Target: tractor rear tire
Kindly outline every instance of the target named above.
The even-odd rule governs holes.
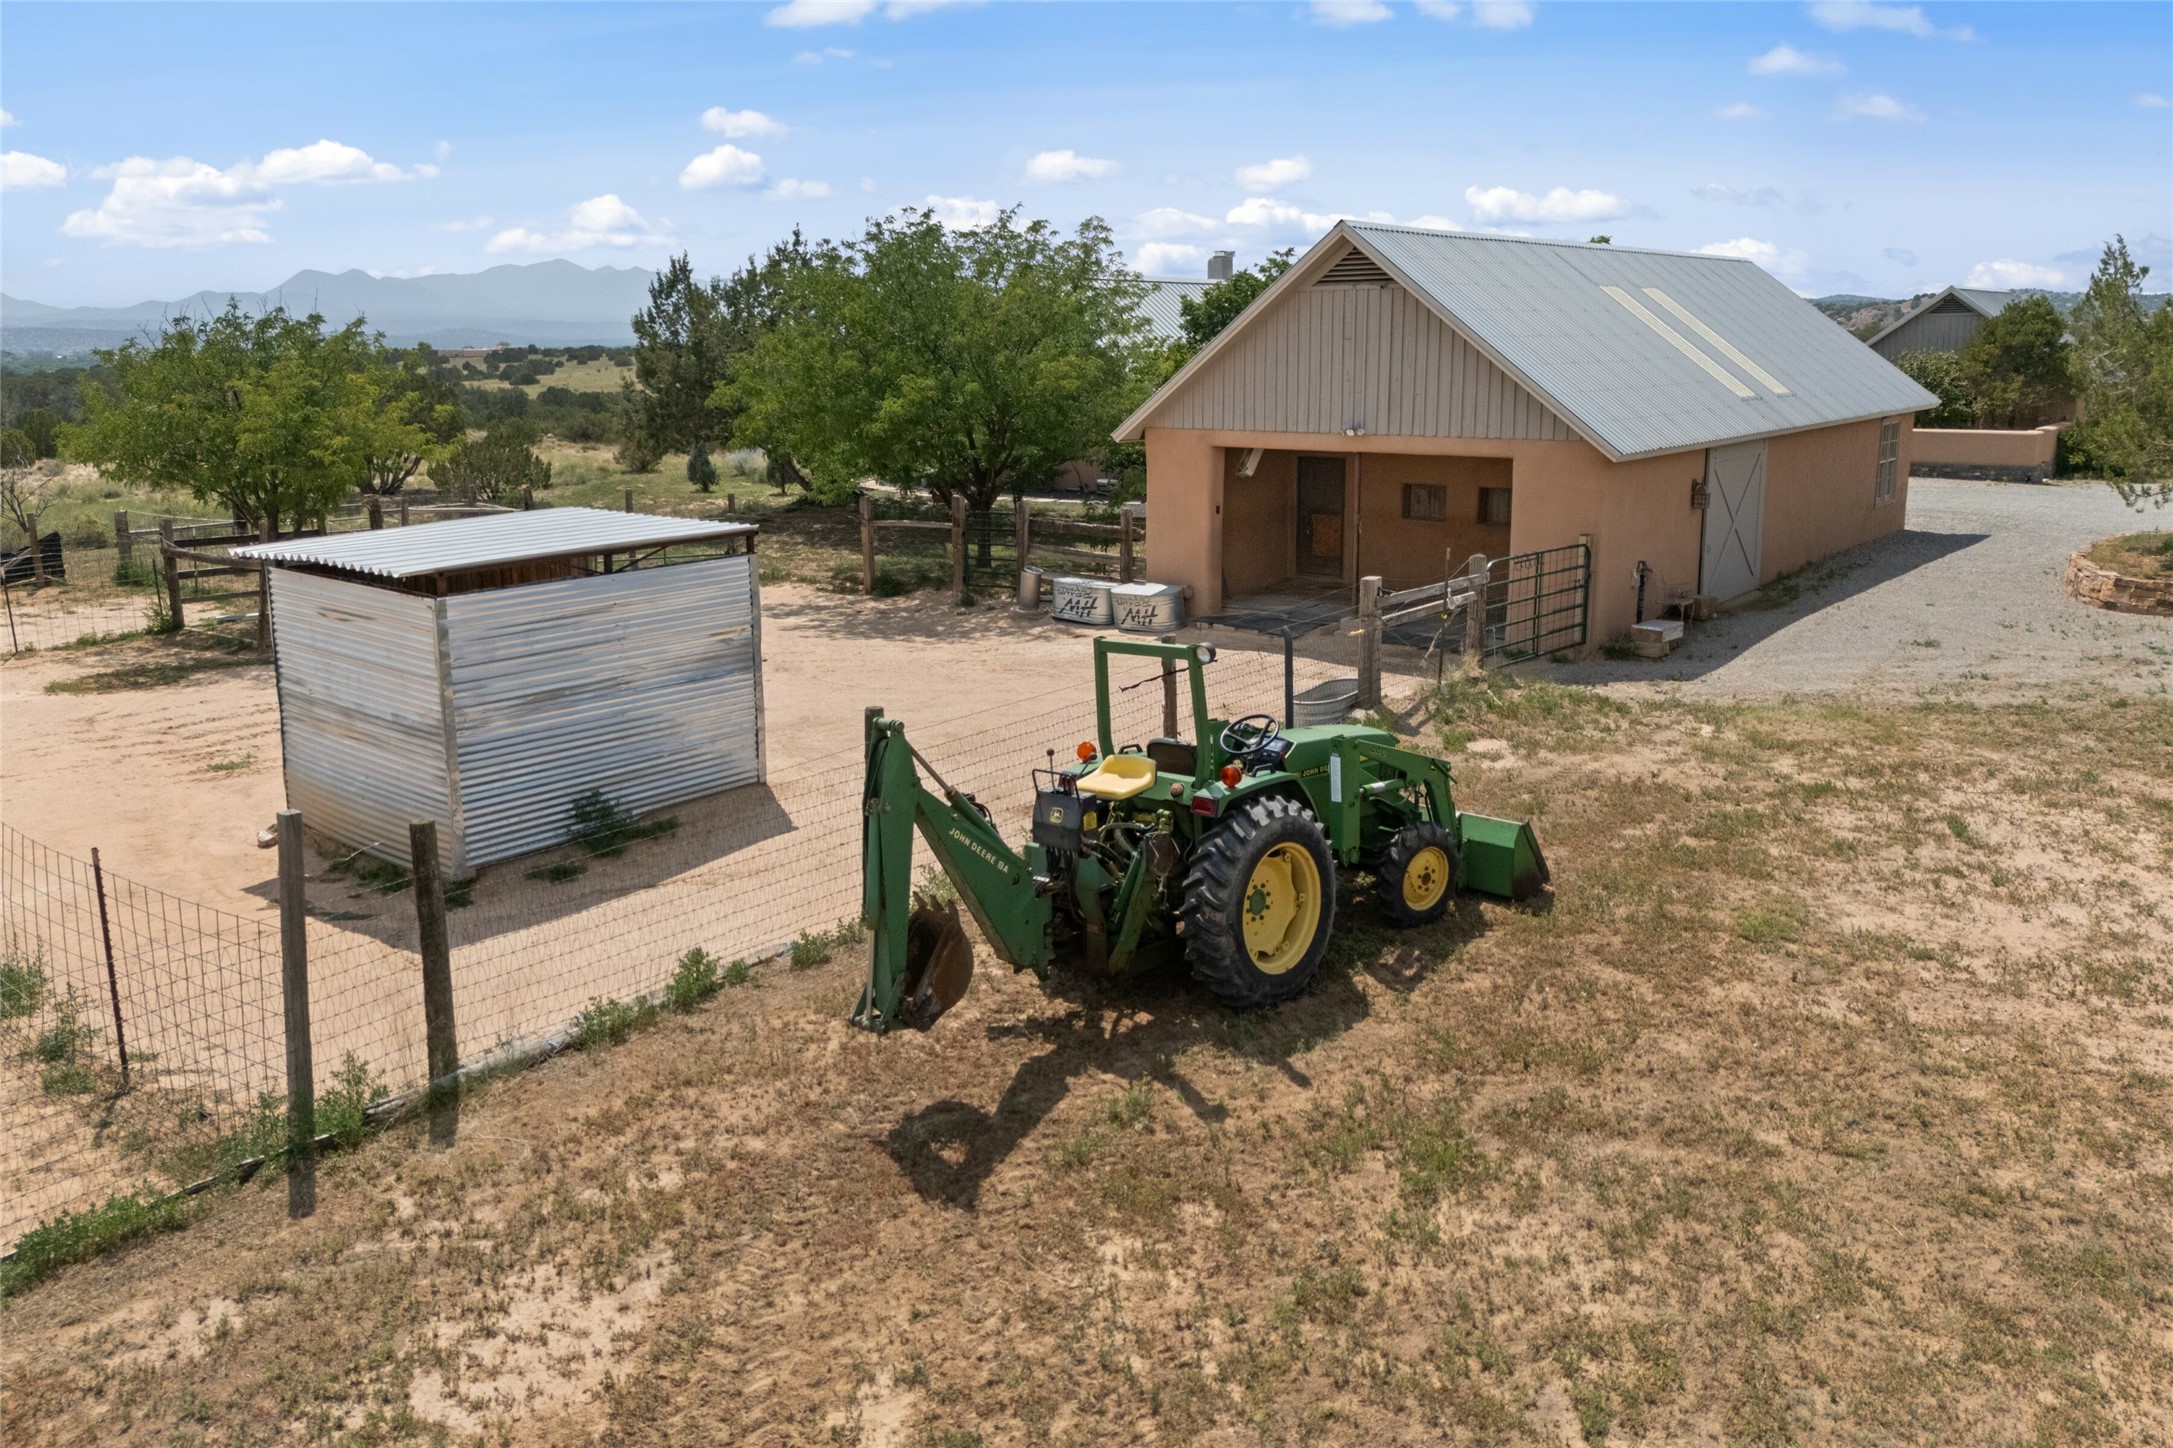
[[[1241,1009],[1277,1004],[1303,993],[1317,971],[1333,931],[1336,877],[1325,834],[1311,812],[1291,799],[1269,796],[1240,803],[1203,838],[1186,875],[1181,916],[1186,953],[1194,977],[1223,1004]]]
[[[1394,928],[1407,929],[1434,923],[1446,915],[1453,903],[1461,876],[1458,843],[1452,832],[1437,824],[1421,820],[1396,831],[1377,866],[1377,902],[1384,917]]]

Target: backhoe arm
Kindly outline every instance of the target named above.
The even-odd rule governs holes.
[[[924,909],[916,922],[912,892],[912,844],[916,827],[1000,959],[1045,976],[1050,956],[1050,901],[1036,888],[1043,866],[1040,846],[1029,845],[1023,855],[1009,847],[972,797],[944,785],[941,796],[924,787],[901,723],[870,709],[867,726],[863,848],[863,922],[872,935],[870,973],[852,1020],[878,1032],[901,1022],[913,1009],[922,979],[946,952],[965,952],[961,971],[970,975],[970,946],[939,938],[934,913]],[[918,1013],[932,1019],[925,1001]],[[933,1002],[937,1012],[950,1002]]]

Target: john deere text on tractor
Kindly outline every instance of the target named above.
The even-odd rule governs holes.
[[[1076,763],[1036,771],[1031,841],[1017,849],[1002,839],[986,807],[943,781],[906,739],[903,723],[868,710],[864,802],[864,920],[872,934],[871,969],[853,1020],[878,1031],[900,1024],[927,1025],[964,994],[973,963],[954,903],[912,900],[912,844],[916,826],[997,956],[1042,978],[1059,961],[1117,977],[1181,956],[1214,997],[1237,1008],[1279,1003],[1303,991],[1317,970],[1333,931],[1338,867],[1372,872],[1380,911],[1390,923],[1409,928],[1442,918],[1459,887],[1510,898],[1531,894],[1548,879],[1530,824],[1458,813],[1446,762],[1402,748],[1392,732],[1353,724],[1284,729],[1272,715],[1210,719],[1203,670],[1216,659],[1214,647],[1102,638],[1094,642],[1097,740],[1079,746]],[[1164,737],[1119,747],[1111,732],[1109,660],[1122,655],[1183,665],[1194,724],[1194,738]]]

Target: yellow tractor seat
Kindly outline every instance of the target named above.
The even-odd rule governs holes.
[[[1142,794],[1155,784],[1158,771],[1154,761],[1142,754],[1114,754],[1104,758],[1097,768],[1079,777],[1075,784],[1080,794],[1110,801],[1128,800]]]

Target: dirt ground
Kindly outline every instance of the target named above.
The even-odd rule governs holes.
[[[276,1184],[212,1198],[189,1228],[83,1266],[9,1301],[0,1320],[8,1441],[985,1445],[1020,1443],[2173,1443],[2173,778],[2173,711],[2111,696],[1989,708],[1939,702],[1630,703],[1548,686],[1458,696],[1428,740],[1456,748],[1465,807],[1537,815],[1557,874],[1552,899],[1522,909],[1467,901],[1439,927],[1392,935],[1353,883],[1321,986],[1283,1011],[1232,1017],[1170,978],[1117,989],[982,970],[965,1002],[928,1033],[869,1038],[843,1024],[863,962],[851,949],[803,972],[779,965],[642,1035],[494,1082],[468,1102],[451,1148],[405,1125],[320,1168],[315,1215],[292,1221]]]

